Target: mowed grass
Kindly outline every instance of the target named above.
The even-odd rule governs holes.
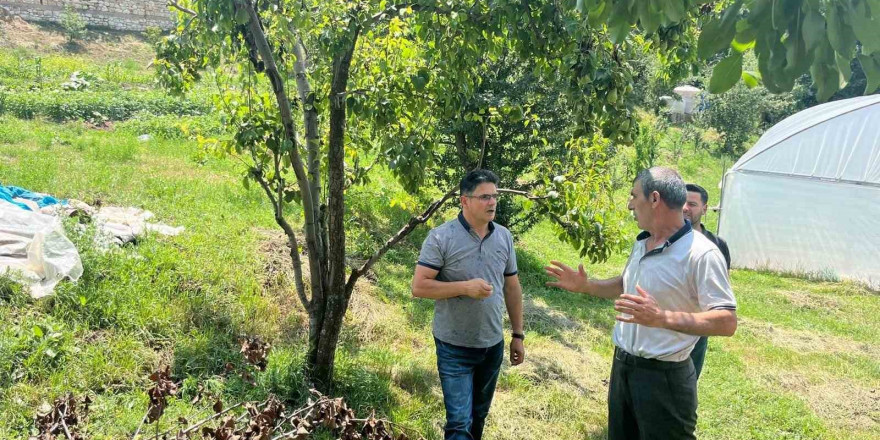
[[[158,221],[187,227],[179,237],[148,236],[136,244],[103,254],[91,248],[89,235],[70,230],[83,255],[85,274],[77,284],[61,283],[53,297],[34,302],[13,286],[0,287],[0,438],[26,437],[37,406],[68,391],[92,395],[95,403],[83,429],[92,438],[123,438],[135,431],[146,409],[147,374],[161,365],[171,365],[174,378],[183,382],[181,397],[173,400],[161,428],[171,427],[179,414],[193,420],[210,413],[210,402],[189,403],[199,382],[227,404],[276,393],[296,404],[305,396],[301,375],[306,320],[292,293],[283,246],[261,193],[241,186],[239,165],[233,160],[205,159],[192,142],[155,139],[141,143],[132,132],[87,130],[77,123],[63,124],[0,118],[0,181],[91,203],[141,207],[155,212]],[[878,438],[880,373],[877,318],[880,306],[877,294],[852,283],[810,281],[767,273],[734,270],[732,278],[739,305],[740,329],[734,338],[712,338],[700,390],[698,436],[712,439]],[[576,265],[577,253],[558,241],[550,224],[541,224],[517,240],[520,272],[526,295],[527,359],[521,367],[504,366],[488,427],[488,439],[605,438],[607,382],[611,351],[610,334],[614,313],[609,302],[544,287],[543,265],[552,258]],[[337,391],[362,412],[372,409],[433,439],[442,438],[443,409],[430,331],[432,303],[410,298],[409,281],[425,227],[388,254],[371,278],[360,283],[345,325],[339,350]],[[387,173],[381,171],[373,185],[351,190],[352,252],[369,250],[406,217],[405,210],[390,206],[392,199],[406,196]],[[267,371],[258,375],[256,388],[223,371],[226,362],[241,363],[236,349],[239,335],[259,335],[275,344]],[[589,274],[600,277],[616,276],[627,259],[623,251],[604,264],[586,265]],[[710,164],[691,177],[712,190],[722,168]],[[711,161],[709,156],[680,160]]]

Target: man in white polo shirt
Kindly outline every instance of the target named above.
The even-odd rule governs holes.
[[[736,305],[728,278],[726,263],[718,248],[702,234],[696,234],[681,213],[686,199],[685,184],[677,172],[669,168],[655,167],[639,173],[634,181],[628,206],[643,232],[638,236],[622,275],[606,280],[589,279],[581,264],[577,271],[556,260],[546,268],[547,274],[557,280],[547,285],[615,300],[614,307],[619,313],[613,333],[615,349],[609,392],[608,439],[694,439],[697,416],[696,374],[689,355],[700,336],[732,336],[737,328]]]

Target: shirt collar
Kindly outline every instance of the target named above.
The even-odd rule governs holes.
[[[684,224],[678,231],[671,236],[669,238],[663,246],[668,246],[672,244],[679,239],[692,230],[692,226],[689,220],[685,219]],[[646,231],[642,231],[637,237],[637,241],[643,240],[651,236],[650,232]]]
[[[470,232],[472,228],[471,227],[465,218],[461,210],[458,215],[458,219],[461,224],[465,229],[466,231]],[[493,232],[495,228],[494,223],[490,221],[488,224],[488,232],[487,236]]]

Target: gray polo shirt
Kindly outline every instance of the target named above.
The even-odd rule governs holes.
[[[693,313],[721,309],[736,310],[736,304],[730,284],[726,262],[717,246],[703,235],[694,233],[688,221],[686,225],[659,247],[647,252],[647,233],[641,233],[634,245],[622,277],[624,293],[638,295],[635,286],[639,286],[654,297],[661,309]],[[699,337],[666,329],[650,327],[617,321],[613,333],[613,341],[616,346],[633,355],[665,361],[682,361],[688,357]]]
[[[475,299],[464,295],[436,301],[433,325],[433,334],[437,339],[450,344],[466,347],[484,348],[493,346],[504,340],[502,327],[504,306],[503,288],[506,276],[517,275],[517,264],[512,235],[507,229],[490,221],[488,234],[481,240],[460,213],[458,217],[430,231],[422,246],[418,264],[439,271],[436,280],[441,281],[465,281],[480,277],[493,286],[493,293],[486,299]]]

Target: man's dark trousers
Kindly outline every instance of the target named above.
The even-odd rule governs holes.
[[[445,440],[480,440],[494,393],[503,357],[504,347],[503,341],[491,347],[485,348],[462,347],[446,343],[435,338],[438,368],[446,411]]]
[[[609,389],[609,440],[662,440],[695,439],[694,433],[697,419],[696,413],[697,403],[696,376],[692,361],[688,358],[680,362],[667,362],[635,357],[616,347],[612,366],[611,381]]]
[[[707,351],[708,343],[708,336],[702,336],[698,341],[691,352],[690,357],[693,362],[697,379],[699,379],[704,364],[705,356]]]

